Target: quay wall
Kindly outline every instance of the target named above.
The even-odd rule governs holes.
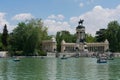
[[[64,55],[67,57],[68,57],[72,56],[76,54],[76,52],[63,52],[59,53],[51,52],[47,52],[47,57],[56,57],[57,54],[60,58],[61,57]],[[92,57],[94,52],[91,52],[87,53],[79,53],[79,57],[80,56]],[[120,57],[120,53],[113,53],[114,55],[114,57]],[[106,52],[105,54],[107,54]]]

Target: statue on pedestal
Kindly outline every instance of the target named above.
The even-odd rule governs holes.
[[[78,21],[79,25],[81,24],[82,25],[84,21],[85,20],[80,19],[79,23]]]

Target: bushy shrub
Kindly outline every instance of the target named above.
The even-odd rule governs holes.
[[[42,50],[39,50],[37,51],[39,56],[47,56],[47,52]]]

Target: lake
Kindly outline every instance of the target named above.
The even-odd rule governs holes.
[[[37,58],[21,58],[21,61],[17,62],[14,62],[12,58],[0,58],[0,80],[120,80],[120,58],[116,58],[115,60],[109,60],[108,63],[102,63],[100,64],[96,63],[96,59],[94,58],[85,58],[82,57],[78,58],[71,58],[63,60],[58,58],[43,58],[45,59]]]

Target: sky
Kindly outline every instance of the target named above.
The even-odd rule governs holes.
[[[83,25],[84,25],[86,29],[86,33],[88,33],[94,35],[95,35],[96,31],[97,31],[102,28],[107,28],[107,24],[111,21],[117,20],[120,24],[120,0],[0,0],[0,32],[4,31],[3,30],[3,27],[6,23],[9,32],[13,32],[11,31],[16,27],[19,22],[27,20],[34,18],[39,18],[43,20],[44,24],[44,26],[48,27],[48,34],[51,35],[55,35],[57,31],[65,30],[70,31],[71,34],[74,34],[76,30],[75,30],[78,25],[78,21],[81,19],[84,19]]]

